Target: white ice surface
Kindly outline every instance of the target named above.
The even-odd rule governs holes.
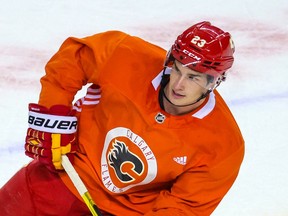
[[[230,106],[233,113],[239,124],[246,142],[246,155],[238,178],[232,188],[215,211],[212,216],[288,216],[288,142],[287,127],[288,113],[288,70],[288,0],[264,1],[256,0],[252,1],[244,0],[208,0],[204,1],[182,0],[177,1],[167,0],[142,0],[137,1],[129,0],[116,1],[110,0],[101,1],[85,0],[80,1],[68,0],[53,1],[49,0],[12,0],[1,1],[0,12],[0,116],[0,187],[4,184],[19,168],[30,160],[24,154],[23,146],[27,127],[27,105],[31,102],[37,102],[40,86],[39,79],[44,73],[44,65],[67,37],[72,36],[82,37],[102,31],[114,29],[125,31],[131,34],[139,36],[167,49],[178,34],[190,25],[203,20],[208,20],[215,24],[232,33],[236,45],[235,64],[228,77],[227,81],[220,86],[219,90]]]

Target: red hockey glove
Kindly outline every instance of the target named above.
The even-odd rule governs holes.
[[[73,162],[74,154],[76,150],[75,135],[77,128],[77,119],[74,115],[73,111],[69,107],[62,105],[57,105],[53,106],[49,109],[43,106],[36,104],[29,104],[29,116],[28,120],[29,126],[27,133],[25,145],[25,154],[28,156],[36,159],[47,166],[51,171],[59,170],[63,170],[61,156],[66,153],[71,162]]]

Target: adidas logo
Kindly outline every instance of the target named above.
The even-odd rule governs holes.
[[[187,161],[187,156],[183,156],[179,157],[174,157],[173,160],[177,163],[181,165],[186,165]]]

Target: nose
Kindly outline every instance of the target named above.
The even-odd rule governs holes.
[[[179,90],[183,90],[184,89],[185,77],[182,75],[180,75],[180,77],[179,75],[175,81],[174,85],[175,91],[176,89]]]

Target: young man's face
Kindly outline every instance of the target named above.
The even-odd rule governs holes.
[[[197,72],[187,67],[184,67],[179,61],[175,61],[172,67],[170,76],[170,80],[165,89],[165,93],[169,100],[174,104],[179,106],[183,105],[187,105],[192,103],[196,101],[202,94],[207,92],[208,89],[212,87],[213,84],[208,82],[207,75],[202,73]]]

